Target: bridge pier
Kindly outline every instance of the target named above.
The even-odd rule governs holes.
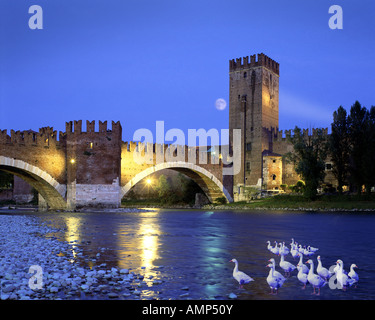
[[[45,212],[43,211],[48,211],[48,207],[49,207],[47,202],[46,201],[41,195],[42,194],[38,194],[38,211]]]
[[[75,180],[67,186],[67,210],[70,211],[84,207],[107,208],[119,208],[121,203],[121,189],[119,183],[119,179],[114,179],[112,184],[77,184]]]

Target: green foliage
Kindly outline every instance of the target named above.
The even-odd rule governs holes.
[[[302,194],[305,190],[305,182],[301,180],[300,180],[295,184],[297,185],[290,185],[289,188],[292,192],[296,193],[300,193]]]
[[[375,185],[375,113],[375,108],[373,105],[369,111],[357,101],[351,106],[349,116],[341,105],[333,114],[332,133],[328,140],[328,148],[333,163],[333,167],[332,171],[338,182],[338,191],[342,194],[342,186],[349,182],[357,188],[358,194],[361,194],[362,186],[365,185],[368,195],[371,191],[371,187]]]
[[[169,184],[165,175],[161,175],[158,180],[158,182],[156,186],[155,185],[155,190],[157,191],[160,202],[166,204],[164,203],[169,203],[173,200],[172,197],[172,190]]]
[[[296,126],[294,130],[294,136],[289,137],[289,141],[293,144],[294,152],[290,152],[285,155],[286,159],[293,162],[295,166],[295,171],[302,177],[305,182],[305,186],[303,192],[305,197],[313,201],[316,197],[319,184],[324,180],[325,174],[325,161],[327,154],[327,147],[324,134],[322,129],[316,129],[315,133],[308,136],[304,136],[300,128]]]
[[[347,182],[349,169],[349,156],[350,152],[349,133],[349,125],[347,117],[347,113],[345,109],[341,105],[333,114],[333,122],[331,125],[332,131],[329,137],[328,142],[328,147],[333,165],[332,171],[338,183],[338,190],[341,195],[343,189],[343,185]]]
[[[366,173],[363,161],[364,159],[364,153],[367,146],[366,139],[367,139],[365,130],[367,119],[367,112],[366,108],[362,107],[360,103],[357,100],[351,108],[350,113],[348,118],[349,126],[349,137],[351,146],[350,153],[350,162],[349,166],[351,182],[357,186],[359,194],[361,192],[361,188],[365,181],[365,177],[364,176]]]
[[[3,189],[9,189],[13,187],[14,180],[14,176],[12,174],[2,171],[0,171],[0,188]]]
[[[227,203],[227,199],[224,197],[220,197],[216,199],[215,202],[215,203],[220,204],[225,204]]]
[[[283,191],[287,191],[288,187],[288,185],[286,184],[281,184],[280,187]]]

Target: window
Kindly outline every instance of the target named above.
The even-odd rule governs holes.
[[[247,72],[244,72],[244,78],[247,78]]]
[[[272,180],[276,180],[276,175],[274,173],[272,176]]]
[[[252,150],[252,146],[251,143],[252,142],[246,144],[246,151],[251,151]]]
[[[332,164],[330,163],[326,163],[326,170],[332,170]]]
[[[273,163],[276,163],[276,161],[277,160],[273,159]]]
[[[246,171],[250,171],[250,162],[246,162]]]
[[[90,149],[93,149],[93,142],[90,142]]]

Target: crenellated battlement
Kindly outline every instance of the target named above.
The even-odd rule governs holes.
[[[256,55],[256,54],[250,56],[250,62],[249,60],[249,56],[237,58],[235,59],[229,60],[229,70],[230,72],[244,69],[248,69],[248,68],[261,66],[265,67],[269,69],[278,75],[279,75],[279,63],[278,63],[264,54],[262,53]]]
[[[59,141],[57,138],[57,131],[52,129],[54,127],[44,127],[39,129],[39,132],[31,130],[19,131],[11,130],[10,135],[8,135],[7,130],[0,130],[0,144],[15,144],[27,146],[38,146],[45,147],[54,146],[58,146],[61,138],[61,134]]]
[[[279,130],[276,137],[276,141],[287,141],[293,134],[293,130],[291,129],[289,130]],[[313,136],[317,134],[317,128],[312,128],[312,130],[308,129],[302,129],[302,133],[305,138],[310,137],[308,136]],[[323,134],[326,138],[327,137],[329,136],[328,132],[328,128],[323,128]]]
[[[122,131],[122,127],[119,120],[116,122],[112,121],[112,130],[109,130],[107,121],[101,122],[103,121],[99,121],[99,129],[97,132],[95,129],[95,120],[92,121],[86,120],[86,131],[82,131],[82,120],[73,120],[75,121],[70,121],[65,124],[66,129],[65,133],[68,134],[94,133],[121,133]]]
[[[70,121],[65,124],[66,132],[58,132],[52,127],[45,127],[39,128],[38,132],[31,130],[20,131],[10,130],[10,136],[6,130],[0,130],[0,144],[14,144],[28,146],[53,147],[51,146],[59,147],[63,146],[68,136],[74,136],[77,138],[80,134],[84,135],[88,133],[92,134],[94,133],[99,135],[102,134],[116,134],[120,140],[121,139],[122,129],[121,125],[119,121],[116,122],[112,121],[112,129],[108,130],[107,121],[99,121],[99,130],[95,131],[95,121],[86,121],[86,131],[82,131],[82,120],[74,121]]]

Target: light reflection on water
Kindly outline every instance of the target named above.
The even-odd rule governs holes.
[[[67,216],[66,216],[62,219],[66,220],[64,222],[66,226],[65,239],[65,241],[75,245],[72,245],[72,249],[73,258],[77,260],[77,252],[75,249],[77,248],[76,244],[79,243],[81,237],[80,234],[81,223],[81,219],[77,217]],[[72,262],[75,260],[71,261]]]
[[[213,211],[209,212],[180,210],[156,210],[151,212],[133,213],[39,213],[40,217],[52,226],[57,226],[66,230],[62,235],[64,240],[75,244],[77,249],[74,256],[79,261],[93,267],[106,263],[107,268],[114,266],[131,270],[143,276],[140,299],[178,299],[182,298],[201,299],[226,299],[231,292],[235,293],[239,299],[375,299],[375,261],[372,231],[375,226],[375,215],[328,213],[296,213],[256,212],[251,213],[224,211]],[[319,252],[327,268],[339,258],[343,259],[347,270],[352,262],[361,267],[358,271],[362,281],[356,290],[352,289],[345,293],[340,290],[330,290],[327,286],[322,289],[322,294],[319,298],[311,294],[310,287],[303,291],[295,273],[287,280],[277,296],[270,296],[266,278],[268,274],[267,263],[268,259],[274,256],[266,250],[266,240],[290,243],[292,237],[302,244],[309,244],[320,248]],[[239,268],[253,277],[255,281],[240,290],[232,275],[234,264],[227,261],[235,257],[239,262]],[[290,255],[286,260],[297,265]],[[275,258],[277,265],[280,257]]]

